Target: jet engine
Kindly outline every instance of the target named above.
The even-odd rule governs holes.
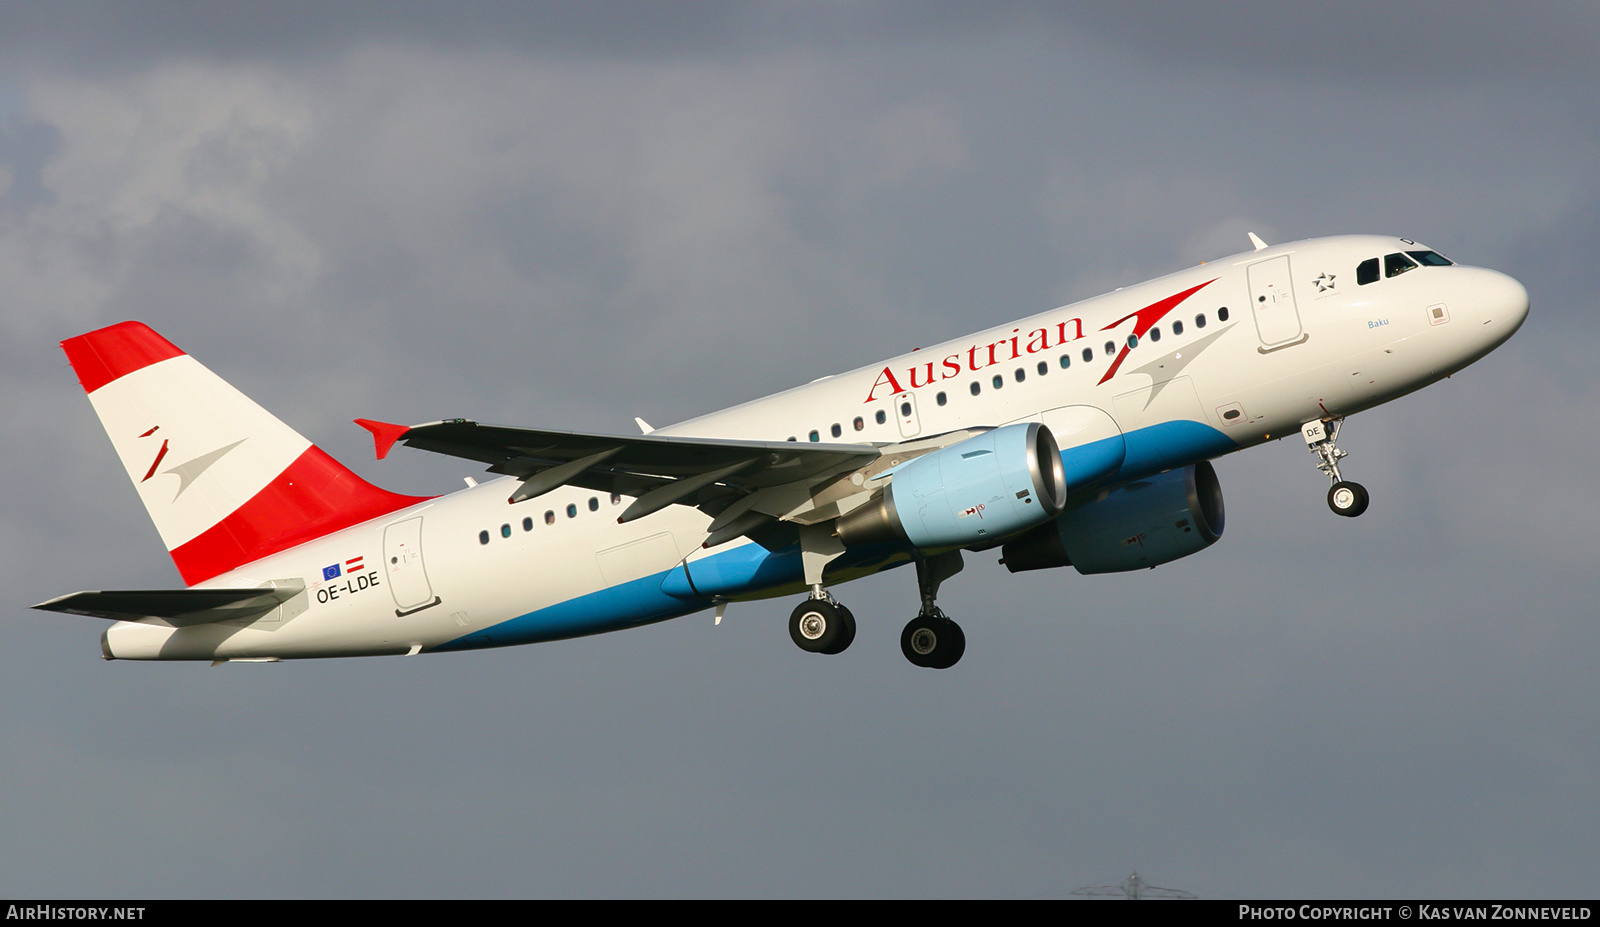
[[[1011,573],[1071,565],[1083,574],[1109,573],[1152,567],[1198,552],[1217,541],[1224,529],[1224,506],[1220,486],[1210,462],[1203,462],[1118,486],[1003,545],[1003,562]]]
[[[890,485],[838,520],[837,535],[847,546],[888,541],[907,541],[919,548],[957,547],[1006,536],[1048,521],[1062,511],[1066,497],[1066,482],[1059,448],[1049,428],[1035,421],[1001,427],[904,463],[892,470]]]

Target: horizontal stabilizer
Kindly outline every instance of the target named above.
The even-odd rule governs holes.
[[[213,588],[203,589],[109,591],[83,591],[59,597],[32,607],[37,609],[117,620],[185,627],[227,620],[250,620],[266,614],[305,590],[304,583],[297,580],[270,587],[242,589]]]

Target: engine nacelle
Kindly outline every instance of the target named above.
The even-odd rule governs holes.
[[[866,504],[845,514],[838,520],[837,535],[847,545],[901,540],[920,548],[955,547],[1009,535],[1048,521],[1062,511],[1066,497],[1066,484],[1060,451],[1048,427],[1036,422],[1003,426],[905,463],[893,470],[891,484]]]
[[[1224,507],[1220,486],[1210,462],[1201,463],[1116,487],[1093,501],[1068,510],[1059,517],[1003,545],[1003,562],[1011,573],[1070,565],[1083,574],[1117,572],[1152,567],[1198,552],[1214,543],[1224,531]]]

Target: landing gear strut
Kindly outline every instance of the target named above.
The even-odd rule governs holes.
[[[1332,484],[1327,497],[1330,509],[1337,514],[1348,517],[1356,517],[1366,511],[1370,500],[1367,490],[1358,483],[1342,480],[1337,462],[1348,454],[1336,447],[1336,440],[1343,423],[1343,416],[1324,421],[1314,420],[1303,425],[1301,431],[1310,451],[1318,458],[1317,468],[1327,474]]]
[[[959,661],[965,650],[965,638],[960,626],[946,616],[935,604],[937,590],[942,581],[958,573],[963,567],[960,551],[956,550],[930,557],[918,557],[916,561],[919,590],[922,601],[921,612],[905,626],[901,636],[902,651],[909,662],[916,666],[940,669],[949,668]]]

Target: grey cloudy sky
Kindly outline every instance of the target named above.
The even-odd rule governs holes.
[[[1599,13],[1593,3],[938,4],[934,3],[326,4],[0,3],[0,378],[8,411],[3,516],[6,651],[0,697],[0,896],[1050,896],[1140,873],[1207,896],[1592,896],[1600,848],[1595,609],[1596,301],[1588,269],[1600,234]],[[898,571],[838,589],[863,622],[857,644],[834,660],[802,655],[786,638],[784,601],[735,606],[720,629],[706,615],[584,640],[466,655],[221,667],[101,663],[97,621],[27,611],[27,605],[76,589],[169,586],[178,578],[58,349],[58,340],[127,318],[143,319],[366,477],[397,491],[439,493],[473,469],[408,450],[378,464],[352,418],[481,420],[615,432],[683,418],[1242,249],[1247,229],[1274,240],[1353,232],[1402,234],[1524,281],[1534,313],[1510,344],[1453,379],[1351,420],[1342,443],[1375,501],[1361,520],[1332,517],[1310,455],[1290,441],[1219,460],[1229,532],[1212,550],[1148,573],[1087,579],[1070,571],[1012,577],[982,554],[940,596],[970,639],[963,664],[946,674],[915,670],[898,654],[898,632],[916,608],[914,577]]]

